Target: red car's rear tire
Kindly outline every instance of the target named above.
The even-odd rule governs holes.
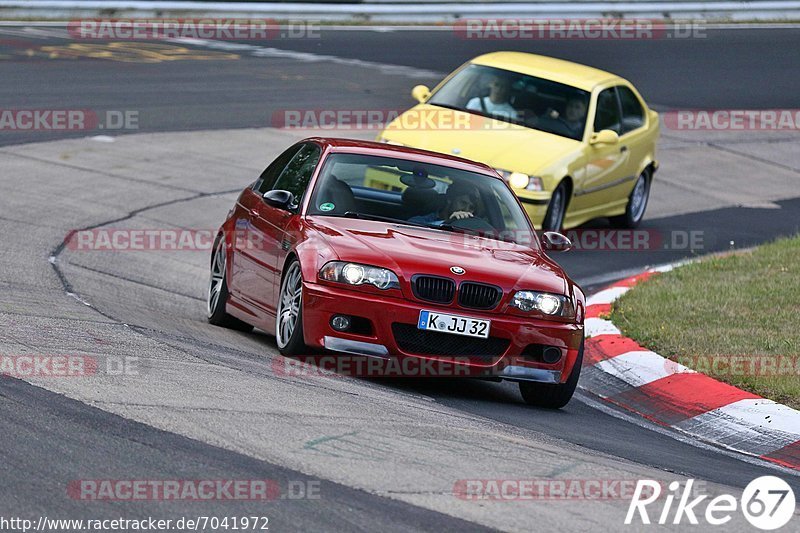
[[[582,341],[579,351],[570,376],[565,383],[557,384],[552,384],[532,382],[519,382],[520,392],[525,402],[529,405],[540,407],[556,409],[561,408],[567,405],[571,399],[576,389],[578,382],[582,364],[584,348],[584,342]]]
[[[218,238],[214,246],[211,259],[211,270],[207,298],[207,320],[213,325],[245,332],[252,331],[253,326],[242,321],[226,312],[226,306],[229,296],[227,285],[226,274],[225,246],[222,238]]]

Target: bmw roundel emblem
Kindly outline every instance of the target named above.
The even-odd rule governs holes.
[[[449,268],[451,272],[456,275],[462,275],[466,272],[464,268],[457,266],[453,266]]]

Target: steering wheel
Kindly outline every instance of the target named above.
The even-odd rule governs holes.
[[[451,218],[446,221],[446,223],[456,228],[459,228],[467,230],[473,230],[483,232],[495,232],[496,230],[491,224],[482,218],[472,216],[468,218],[460,219],[455,219]]]

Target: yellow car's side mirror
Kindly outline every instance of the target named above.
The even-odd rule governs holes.
[[[412,97],[418,101],[419,103],[423,103],[427,100],[430,95],[430,90],[427,86],[423,85],[417,85],[412,89],[411,93]]]
[[[612,130],[605,129],[600,131],[593,134],[589,140],[589,144],[592,145],[607,144],[611,145],[619,143],[619,135]]]

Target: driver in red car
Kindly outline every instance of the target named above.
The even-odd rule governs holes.
[[[409,222],[436,225],[440,225],[448,221],[465,219],[475,217],[479,209],[481,200],[478,189],[473,184],[463,181],[455,181],[448,188],[445,194],[445,204],[440,210],[427,214],[410,217]]]

